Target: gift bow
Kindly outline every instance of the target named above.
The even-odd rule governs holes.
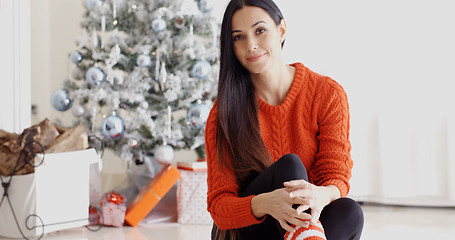
[[[113,191],[109,193],[108,193],[106,197],[106,199],[107,201],[118,205],[119,204],[120,204],[124,202],[124,198],[121,194],[114,191]]]

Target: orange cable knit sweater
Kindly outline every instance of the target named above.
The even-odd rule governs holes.
[[[351,176],[352,162],[350,155],[351,146],[349,139],[349,111],[347,97],[342,87],[332,79],[313,72],[300,63],[295,63],[296,72],[289,92],[284,102],[278,106],[272,106],[258,98],[259,108],[259,119],[262,137],[268,150],[274,162],[287,153],[297,154],[301,159],[308,172],[309,181],[318,186],[334,185],[338,187],[343,198],[349,191],[349,180]],[[217,161],[216,150],[217,106],[215,102],[207,121],[205,135],[208,169],[208,210],[217,226],[223,230],[243,227],[259,223],[265,219],[256,219],[252,214],[250,201],[253,196],[239,197],[234,173],[228,169],[221,170]]]

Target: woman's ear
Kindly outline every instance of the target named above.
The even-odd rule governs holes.
[[[285,21],[286,20],[282,19],[279,26],[280,34],[280,42],[283,43],[286,38],[286,30],[287,26]]]

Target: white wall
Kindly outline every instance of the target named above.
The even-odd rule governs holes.
[[[83,0],[60,1],[58,0],[31,0],[32,7],[31,16],[31,31],[32,41],[31,48],[32,70],[32,91],[31,98],[32,104],[37,106],[37,114],[32,117],[32,122],[37,123],[46,118],[53,120],[58,118],[62,120],[64,124],[71,125],[71,116],[57,111],[51,106],[50,101],[52,93],[63,86],[63,81],[68,75],[68,54],[75,49],[75,39],[81,32],[80,24],[84,11]]]
[[[392,0],[374,1],[352,0],[340,1],[330,0],[287,1],[283,0],[279,3],[288,22],[288,37],[284,51],[285,58],[290,62],[300,61],[313,70],[333,78],[343,86],[347,93],[350,104],[352,156],[354,161],[351,193],[368,201],[377,201],[385,203],[420,205],[455,205],[454,169],[455,157],[454,133],[455,115],[453,85],[455,78],[455,18],[453,12],[455,2],[448,0],[435,0],[431,1],[415,0]]]

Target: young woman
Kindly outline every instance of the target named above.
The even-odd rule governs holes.
[[[343,240],[360,239],[363,223],[363,212],[356,202],[347,198],[352,165],[349,137],[349,113],[347,97],[342,87],[330,78],[313,72],[300,63],[288,65],[283,62],[281,51],[286,35],[286,24],[279,9],[272,0],[231,0],[226,9],[221,28],[221,60],[218,95],[207,121],[205,136],[208,166],[208,209],[214,221],[211,239],[293,239],[297,236],[311,236],[315,239]]]

